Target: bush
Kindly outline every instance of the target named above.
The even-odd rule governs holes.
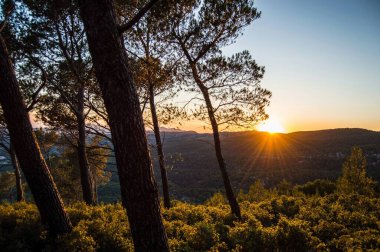
[[[380,200],[378,196],[362,195],[353,193],[348,195],[333,193],[323,197],[300,195],[296,196],[274,195],[259,202],[250,202],[246,200],[240,203],[242,214],[242,220],[238,222],[230,212],[229,206],[225,203],[218,201],[211,201],[206,205],[196,205],[175,201],[171,209],[162,209],[162,213],[171,251],[329,251],[346,251],[375,250],[380,247]],[[133,244],[125,211],[120,204],[102,204],[95,206],[88,206],[83,203],[75,203],[67,207],[67,211],[74,225],[73,232],[55,239],[49,238],[45,229],[41,224],[37,209],[34,204],[22,203],[9,204],[4,202],[0,206],[0,247],[2,251],[133,251]]]
[[[302,220],[297,219],[293,219],[281,218],[279,222],[277,227],[276,242],[277,248],[279,248],[283,251],[310,251],[314,248],[316,248],[316,245],[319,244],[319,239],[311,234],[310,228],[307,222]]]

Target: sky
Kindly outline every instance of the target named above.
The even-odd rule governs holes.
[[[275,131],[289,132],[338,128],[363,128],[380,131],[380,0],[256,0],[255,5],[262,13],[261,17],[244,30],[244,35],[238,38],[236,43],[222,50],[228,56],[243,50],[249,50],[259,65],[265,66],[266,72],[262,82],[262,87],[269,89],[272,93],[271,103],[267,110],[270,117],[267,123],[263,125],[258,125],[257,130],[268,130],[264,127],[270,125]],[[181,129],[202,132],[209,132],[211,128],[205,127],[203,123],[195,121],[182,122]]]
[[[380,131],[380,0],[321,0],[317,1],[309,0],[256,0],[255,5],[262,13],[261,18],[245,29],[244,35],[239,38],[236,43],[224,49],[224,54],[229,55],[244,50],[249,50],[258,64],[265,66],[266,72],[261,86],[268,89],[273,93],[271,104],[267,110],[271,120],[288,132],[337,128],[363,128]]]

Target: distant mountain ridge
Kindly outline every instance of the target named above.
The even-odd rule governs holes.
[[[221,138],[223,151],[234,190],[246,189],[257,179],[261,179],[268,186],[273,185],[285,178],[294,183],[301,183],[318,178],[329,178],[333,179],[339,176],[344,159],[349,153],[353,146],[358,146],[364,149],[369,164],[368,173],[376,179],[380,181],[380,132],[363,129],[351,128],[306,131],[272,134],[256,131],[232,132],[221,132]],[[170,188],[174,198],[193,201],[197,201],[208,197],[216,191],[222,190],[223,186],[213,147],[213,138],[211,133],[199,133],[191,131],[171,130],[162,133],[162,135],[168,167],[168,175]],[[154,135],[148,132],[148,139],[152,149],[152,154],[157,181],[160,185],[160,174],[158,170],[158,162],[154,145]],[[101,189],[99,195],[103,195]],[[118,194],[118,189],[114,193]]]
[[[340,175],[342,164],[353,146],[359,146],[364,150],[368,164],[368,174],[380,182],[380,132],[357,128],[342,128],[313,131],[306,131],[272,134],[256,131],[232,132],[221,132],[222,148],[234,190],[247,189],[255,180],[260,179],[268,186],[274,185],[283,179],[296,183],[301,183],[319,178],[326,178],[335,179]],[[223,186],[213,147],[213,136],[209,133],[200,133],[167,128],[161,132],[168,168],[168,175],[171,192],[174,198],[192,201],[199,201],[208,197],[216,191],[222,190]],[[113,201],[119,198],[120,192],[116,167],[111,165],[106,169],[114,172],[110,183],[103,187],[99,188],[99,196],[101,201]],[[156,152],[154,148],[155,142],[153,131],[147,131],[148,140],[150,144],[157,183],[161,183]],[[4,158],[0,158],[1,171],[13,170]],[[5,153],[0,153],[0,157],[6,157]],[[112,159],[110,163],[115,163]]]

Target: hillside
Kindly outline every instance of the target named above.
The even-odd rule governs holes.
[[[352,146],[359,146],[366,152],[368,164],[368,174],[378,180],[380,179],[380,132],[361,129],[332,129],[328,130],[297,132],[286,134],[276,134],[272,135],[267,133],[254,131],[226,133],[222,133],[222,145],[233,187],[237,190],[242,189],[246,190],[256,179],[260,179],[268,186],[275,185],[284,178],[294,183],[302,183],[319,178],[329,178],[333,179],[339,176],[344,158],[349,152]],[[164,148],[167,158],[167,162],[170,167],[168,174],[171,192],[174,198],[195,202],[201,201],[209,197],[216,191],[222,190],[223,186],[214,153],[211,134],[199,134],[194,132],[178,131],[167,131],[163,134]],[[100,200],[113,201],[118,199],[119,191],[115,167],[111,166],[108,169],[113,171],[112,179],[109,184],[99,189]],[[160,177],[157,167],[157,158],[153,149],[152,154],[154,159],[155,171],[159,185]],[[154,144],[154,136],[148,132],[149,141]]]

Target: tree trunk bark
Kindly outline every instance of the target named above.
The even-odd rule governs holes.
[[[95,205],[96,203],[95,183],[93,175],[90,168],[87,156],[86,143],[85,121],[84,114],[84,89],[82,84],[78,91],[78,101],[76,114],[78,126],[78,132],[77,151],[80,171],[81,179],[81,183],[83,196],[83,200],[89,205]]]
[[[127,61],[127,57],[122,37],[119,33],[117,27],[117,18],[112,0],[79,0],[80,9],[85,28],[95,70],[109,118],[109,123],[114,144],[114,148],[121,188],[122,202],[127,211],[129,221],[135,249],[137,251],[168,251],[167,236],[162,222],[157,187],[154,176],[138,96]]]
[[[233,191],[229,177],[224,159],[222,154],[220,138],[218,127],[218,124],[216,120],[213,106],[207,88],[203,85],[201,80],[198,74],[195,63],[190,63],[191,67],[195,81],[200,89],[205,101],[207,109],[210,122],[213,130],[214,146],[217,159],[221,173],[224,185],[226,191],[226,195],[232,212],[237,218],[241,219],[241,214],[240,207],[237,201]]]
[[[16,200],[19,202],[24,200],[24,194],[22,186],[21,174],[19,164],[17,158],[16,153],[14,149],[12,142],[10,145],[10,153],[12,164],[14,168],[16,185],[16,189],[17,195]]]
[[[231,209],[231,212],[237,216],[241,220],[241,215],[240,208],[237,201],[232,188],[224,159],[222,154],[220,138],[217,122],[215,118],[213,108],[208,93],[204,94],[205,99],[209,117],[213,132],[214,144],[216,155],[221,173],[222,176],[227,198]]]
[[[39,210],[42,222],[47,224],[50,232],[53,235],[66,233],[71,231],[72,227],[69,218],[64,209],[64,206],[52,177],[38,146],[29,117],[16,78],[12,63],[3,38],[0,35],[0,100],[12,143],[15,149],[17,157],[27,182],[33,195],[35,202]]]
[[[149,85],[149,95],[150,107],[152,118],[156,143],[156,147],[159,161],[159,164],[162,182],[163,191],[164,203],[164,207],[168,209],[171,207],[170,200],[168,183],[166,167],[165,168],[165,163],[162,143],[161,141],[159,125],[156,109],[154,97],[154,89],[153,85]]]

